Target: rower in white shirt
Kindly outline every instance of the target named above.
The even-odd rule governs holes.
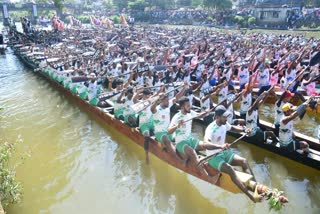
[[[230,113],[226,109],[222,104],[215,109],[215,120],[207,127],[205,132],[204,141],[209,142],[212,144],[225,149],[225,150],[213,157],[208,160],[208,165],[213,168],[221,172],[223,172],[229,175],[234,183],[249,197],[252,201],[257,202],[261,200],[263,196],[254,197],[242,183],[237,176],[232,166],[241,166],[246,173],[250,174],[254,177],[251,168],[250,168],[246,159],[234,153],[229,149],[230,145],[225,143],[226,135],[227,131],[232,131],[240,133],[245,131],[249,132],[251,130],[246,130],[241,127],[231,125],[227,122],[227,118]],[[205,152],[209,155],[215,152],[208,150]]]

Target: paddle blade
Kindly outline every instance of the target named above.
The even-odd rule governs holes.
[[[148,100],[144,101],[142,101],[132,106],[132,109],[135,110],[133,111],[137,113],[143,110],[149,106],[150,104],[151,106],[151,102]]]
[[[76,77],[72,77],[71,79],[73,83],[84,82],[89,80],[89,78],[85,76],[80,76]]]
[[[314,55],[310,61],[310,66],[313,66],[319,63],[320,61],[320,52],[318,52],[318,53]]]
[[[138,113],[142,111],[147,108],[147,107],[151,105],[158,100],[159,96],[154,96],[156,97],[152,97],[147,100],[141,101],[136,104],[133,105],[132,108],[136,113]]]

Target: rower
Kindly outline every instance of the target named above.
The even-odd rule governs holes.
[[[191,132],[192,130],[192,118],[204,116],[206,112],[199,114],[194,111],[190,110],[190,106],[189,99],[184,96],[179,101],[180,111],[174,115],[172,119],[169,127],[167,131],[169,135],[174,133],[175,138],[176,142],[176,148],[177,150],[184,160],[190,160],[193,166],[197,166],[200,171],[203,175],[208,176],[211,182],[214,183],[219,179],[219,174],[213,177],[209,176],[207,172],[204,168],[202,164],[198,166],[199,160],[195,150],[203,150],[207,149],[209,150],[225,148],[224,147],[211,144],[205,141],[201,141],[193,137]]]
[[[144,142],[146,153],[146,159],[147,163],[149,162],[148,153],[148,149],[147,145],[149,144],[151,133],[154,129],[153,122],[153,116],[151,110],[151,106],[149,105],[143,110],[138,113],[139,119],[139,127],[140,131],[144,137]],[[150,89],[144,88],[142,92],[142,94],[138,92],[134,94],[133,98],[133,102],[134,104],[138,103],[140,98],[141,98],[142,102],[148,100],[150,97],[152,93]]]
[[[172,143],[173,139],[172,135],[168,135],[168,128],[170,124],[170,109],[176,102],[178,100],[182,97],[186,90],[188,85],[185,83],[183,88],[180,92],[176,94],[174,98],[170,99],[169,98],[169,94],[160,94],[159,98],[151,107],[151,111],[153,114],[153,123],[155,135],[157,141],[164,144],[168,150],[170,154],[175,156],[179,159],[181,158],[176,154],[174,145]]]
[[[221,84],[213,88],[209,88],[209,93],[205,93],[208,91],[203,91],[204,95],[203,93],[204,96],[199,96],[202,97],[200,101],[201,111],[202,112],[206,111],[210,109],[210,102],[214,95],[217,95],[220,91],[224,85],[224,83]],[[203,118],[203,121],[207,124],[211,123],[213,120],[211,113]]]
[[[96,75],[95,73],[91,73],[90,76],[92,78],[89,83],[87,87],[89,91],[88,92],[88,98],[89,102],[93,99],[97,97],[97,83],[95,79],[96,79]]]
[[[244,91],[242,95],[241,94],[240,109],[240,118],[245,120],[246,118],[247,111],[248,111],[252,103],[252,90],[250,82],[252,81],[247,82],[244,87]]]
[[[259,90],[258,95],[259,95],[263,92],[269,90],[270,86],[271,88],[270,81],[270,77],[269,64],[265,62],[266,63],[262,63],[260,66],[258,74],[258,80]]]
[[[303,79],[301,84],[301,88],[304,89],[304,95],[310,96],[315,95],[317,95],[316,88],[315,80],[316,82],[318,78],[319,79],[320,76],[317,76],[313,78],[311,78],[310,72],[308,72],[304,74]]]
[[[226,144],[225,141],[227,131],[231,131],[239,133],[246,131],[246,132],[250,131],[242,128],[238,126],[231,125],[227,122],[227,118],[230,113],[225,107],[221,105],[215,109],[215,120],[207,127],[205,132],[204,141],[208,142],[212,145],[225,149],[225,150],[216,156],[208,160],[208,165],[213,168],[219,171],[219,172],[223,172],[229,175],[234,183],[254,202],[260,201],[263,197],[254,198],[254,196],[250,194],[248,190],[241,182],[237,176],[232,166],[241,166],[244,171],[253,176],[253,180],[255,178],[251,170],[246,159],[238,155],[233,153],[229,148],[229,144]],[[207,149],[206,153],[209,155],[213,153]]]
[[[312,96],[310,99],[296,108],[296,107],[289,103],[284,104],[282,108],[284,114],[280,121],[279,134],[279,138],[280,148],[285,150],[289,152],[296,151],[296,149],[301,149],[304,153],[308,153],[309,151],[309,145],[304,141],[298,141],[294,139],[293,126],[293,120],[299,116],[302,116],[305,112],[308,104],[313,98]]]
[[[225,100],[227,99],[229,84],[230,82],[226,80],[226,78],[224,77],[222,78],[221,78],[220,82],[223,83],[221,82],[225,82],[225,83],[220,91],[219,90],[218,97],[218,103],[220,103]]]
[[[269,94],[273,88],[273,86],[267,91],[265,91],[257,98],[253,104],[248,110],[246,114],[246,127],[250,129],[251,131],[249,135],[248,133],[248,137],[253,137],[259,139],[264,139],[264,142],[267,143],[266,139],[270,138],[274,141],[272,142],[276,142],[277,138],[273,132],[271,131],[262,131],[258,125],[259,124],[258,111],[259,106],[264,103],[264,102],[267,98]]]
[[[248,65],[247,64],[243,66],[241,66],[238,70],[238,74],[240,89],[240,93],[245,87],[245,86],[249,81],[250,74],[249,73]]]
[[[109,85],[113,93],[120,93],[110,98],[110,101],[112,101],[114,105],[114,114],[115,118],[120,120],[124,121],[123,110],[124,112],[123,103],[122,103],[117,102],[117,101],[120,95],[121,90],[124,91],[124,89],[128,87],[130,82],[132,78],[132,74],[130,78],[125,84],[122,83],[124,83],[122,79],[117,79],[115,80],[116,86],[115,90],[114,88],[113,90],[111,85],[112,85],[113,80],[114,79],[110,78]]]
[[[134,110],[132,109],[133,103],[134,105],[133,98],[134,93],[132,87],[128,87],[121,91],[120,95],[117,100],[117,103],[122,104],[122,105],[119,110],[120,112],[122,111],[124,122],[128,125],[132,127],[136,127],[137,123],[137,119]],[[124,94],[126,95],[125,98],[122,98]]]
[[[294,93],[292,93],[288,90],[287,90],[282,93],[282,94],[275,104],[275,120],[274,122],[275,130],[274,132],[277,137],[279,137],[279,134],[280,120],[283,116],[283,113],[282,108],[285,104],[290,102],[291,99],[294,95]]]

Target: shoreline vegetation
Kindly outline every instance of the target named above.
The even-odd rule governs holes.
[[[12,156],[14,153],[16,144],[22,140],[18,140],[14,143],[9,143],[2,140],[0,144],[0,214],[5,213],[5,209],[12,204],[16,204],[20,202],[22,198],[22,191],[23,187],[21,183],[16,178],[16,168],[21,164],[25,158],[22,155],[21,160],[22,162],[18,161],[19,162],[12,163]]]

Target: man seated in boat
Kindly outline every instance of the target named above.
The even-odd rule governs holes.
[[[136,114],[139,118],[139,128],[141,133],[144,137],[144,142],[146,153],[147,163],[148,161],[148,149],[147,145],[149,144],[151,134],[153,133],[154,127],[153,119],[153,115],[151,111],[151,104],[150,106],[148,102],[148,106]],[[139,102],[143,102],[148,100],[152,95],[152,93],[150,89],[146,88],[142,88],[142,93],[139,92],[139,90],[134,94],[133,99],[133,103],[136,104]]]
[[[299,149],[303,151],[303,153],[308,153],[309,151],[309,146],[307,142],[303,141],[299,141],[294,138],[293,124],[293,120],[299,116],[301,116],[305,113],[308,103],[313,99],[311,98],[304,103],[297,107],[289,103],[286,103],[282,108],[284,114],[280,121],[279,134],[279,138],[280,148],[285,150],[286,151],[291,152],[295,151]]]
[[[274,86],[272,86],[268,91],[264,91],[255,101],[251,107],[249,109],[246,114],[246,127],[250,129],[251,131],[248,135],[248,137],[254,138],[259,140],[263,139],[262,142],[267,143],[266,139],[271,138],[275,143],[277,138],[276,138],[275,134],[271,131],[262,131],[258,125],[259,124],[258,111],[260,105],[264,103]]]
[[[203,96],[200,95],[201,99],[200,102],[201,110],[202,112],[206,111],[210,109],[210,104],[212,100],[214,95],[217,95],[224,86],[224,83],[220,84],[215,87],[209,88],[208,91],[203,91]],[[212,117],[214,117],[210,114],[203,118],[204,122],[207,124],[211,123],[213,121]],[[204,107],[206,108],[203,108]]]
[[[207,70],[204,70],[202,75],[200,85],[194,91],[194,92],[200,89],[200,93],[199,94],[201,99],[200,102],[201,112],[203,112],[210,109],[211,103],[210,94],[212,94],[213,93],[211,84],[214,85],[216,84],[216,79],[218,78],[213,78],[214,72],[211,72],[211,73],[208,78]],[[203,120],[208,123],[212,122],[212,116],[210,115],[208,115],[204,117]],[[211,82],[209,81],[212,80]]]
[[[151,106],[151,111],[153,115],[154,132],[157,141],[164,144],[170,154],[180,159],[180,157],[176,155],[175,148],[175,147],[172,143],[173,139],[172,135],[168,134],[168,128],[170,124],[170,109],[184,94],[189,84],[185,83],[183,88],[180,92],[176,94],[174,98],[170,99],[169,98],[169,93],[165,94],[166,93],[161,93],[158,100]]]
[[[284,114],[282,108],[285,104],[289,103],[291,99],[294,95],[294,93],[292,93],[288,90],[287,90],[282,93],[282,94],[275,104],[275,118],[274,122],[275,130],[274,132],[277,137],[279,137],[279,134],[280,120],[283,116]]]
[[[91,77],[91,79],[88,84],[87,86],[88,90],[88,98],[89,102],[93,99],[97,97],[98,93],[98,88],[96,78],[96,74],[94,73],[90,73],[89,77]]]
[[[249,191],[241,182],[238,178],[232,166],[241,166],[245,172],[252,175],[254,180],[255,179],[251,169],[248,164],[246,159],[235,154],[229,149],[229,144],[226,144],[225,141],[227,131],[234,131],[240,133],[245,131],[247,132],[251,131],[245,129],[238,126],[231,125],[227,122],[227,118],[230,113],[224,106],[220,105],[215,110],[215,119],[206,129],[204,139],[205,142],[210,142],[210,144],[219,148],[225,149],[224,151],[213,157],[208,160],[208,165],[213,168],[221,172],[227,173],[235,184],[253,201],[256,202],[262,199],[262,197],[255,198]],[[206,150],[207,155],[211,155],[212,153],[210,150]]]
[[[265,59],[264,57],[263,61],[264,60],[262,64],[260,65],[258,74],[257,75],[259,90],[258,95],[262,94],[263,92],[268,90],[271,86],[270,79],[270,72],[269,67],[270,67],[269,63],[265,62],[264,63]]]
[[[240,118],[244,120],[246,119],[246,115],[249,109],[252,104],[252,92],[251,81],[249,81],[249,82],[245,84],[243,89],[244,91],[241,96],[240,99],[240,111],[239,109],[240,114]]]
[[[128,87],[121,91],[119,98],[118,96],[117,102],[118,104],[122,104],[119,111],[122,111],[123,118],[125,123],[130,126],[132,127],[136,127],[137,125],[137,120],[136,115],[132,107],[134,105],[133,98],[134,93],[132,87]],[[123,99],[123,95],[125,95],[125,96]]]
[[[200,171],[203,175],[208,176],[211,182],[214,183],[219,179],[219,175],[212,177],[209,175],[202,165],[198,165],[199,159],[195,151],[196,150],[203,150],[207,149],[209,150],[225,148],[224,146],[216,145],[209,143],[205,141],[200,141],[199,139],[192,137],[192,119],[196,117],[200,117],[205,116],[206,112],[198,114],[190,109],[190,103],[187,97],[183,96],[179,101],[180,111],[174,115],[170,123],[168,130],[167,130],[169,135],[174,134],[175,139],[176,143],[176,148],[177,150],[184,160],[189,160],[193,166],[197,166]]]
[[[114,104],[114,114],[115,118],[120,120],[124,121],[124,117],[123,113],[124,109],[123,107],[123,103],[117,101],[120,96],[120,93],[126,89],[129,85],[132,78],[132,75],[131,75],[128,81],[124,84],[123,80],[121,79],[117,79],[114,81],[116,84],[116,88],[112,90],[112,86],[113,78],[110,78],[109,84],[109,88],[111,88],[111,91],[116,95],[111,97],[109,100]]]
[[[316,91],[316,83],[314,83],[320,79],[320,75],[318,75],[312,78],[310,72],[306,72],[303,76],[303,79],[301,83],[301,87],[304,91],[302,92],[304,96],[305,95],[310,96],[314,95],[318,95],[318,93]]]

